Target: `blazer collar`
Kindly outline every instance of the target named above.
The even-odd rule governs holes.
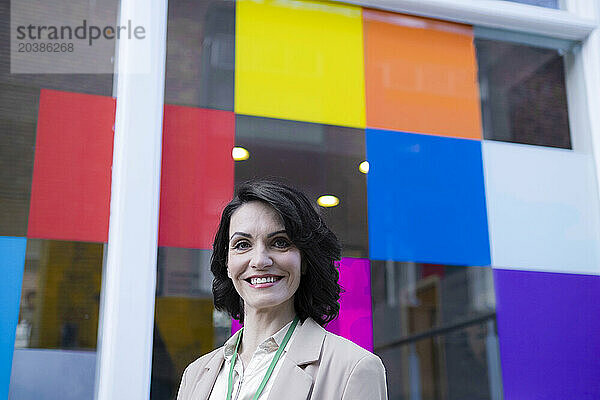
[[[326,333],[325,329],[320,326],[312,318],[307,318],[301,326],[299,331],[294,339],[291,343],[286,358],[294,361],[297,366],[308,364],[317,361],[320,356],[323,343]]]
[[[323,343],[327,332],[313,320],[308,317],[303,323],[294,339],[291,343],[288,351],[268,397],[269,400],[276,400],[284,398],[287,400],[305,400],[309,398],[312,388],[314,384],[312,376],[301,367],[319,360]]]
[[[300,327],[292,342],[274,383],[268,398],[272,399],[301,400],[307,399],[313,385],[313,378],[300,367],[319,360],[323,343],[327,332],[311,318],[307,318]],[[208,399],[210,393],[224,361],[224,351],[221,347],[206,364],[200,378],[194,388],[191,398],[196,399]]]
[[[215,352],[213,356],[206,364],[200,378],[197,382],[190,398],[195,399],[208,399],[211,392],[224,360],[224,353],[222,348],[219,348],[219,350]]]

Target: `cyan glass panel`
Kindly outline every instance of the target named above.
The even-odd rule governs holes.
[[[367,128],[367,158],[370,164],[368,180],[369,239],[371,259],[459,265],[490,265],[490,259],[486,207],[480,141],[378,130]]]
[[[591,156],[570,151],[488,141],[484,141],[483,147],[492,259],[492,266],[511,269],[600,274],[600,250],[598,246],[600,238],[600,219],[598,207],[598,195],[593,163]]]
[[[19,316],[19,302],[21,295],[21,290],[27,240],[26,238],[10,237],[0,237],[0,269],[2,272],[2,288],[0,291],[0,398],[6,398],[8,394],[11,370],[11,364],[15,340],[15,333]]]

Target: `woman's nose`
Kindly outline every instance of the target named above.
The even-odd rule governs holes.
[[[257,246],[254,251],[249,265],[253,268],[257,268],[259,269],[271,266],[273,262],[269,253],[267,249],[263,246]]]

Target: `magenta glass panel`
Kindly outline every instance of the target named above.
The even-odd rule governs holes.
[[[340,277],[339,281],[345,292],[341,294],[340,303],[340,310],[339,317],[327,325],[327,330],[350,340],[369,351],[373,351],[373,325],[371,301],[370,262],[368,259],[356,258],[343,258],[340,263]],[[232,319],[232,334],[241,328],[241,326],[238,321]]]
[[[355,258],[342,258],[340,265],[340,283],[345,292],[341,294],[340,303],[340,313],[337,319],[328,324],[327,330],[350,340],[369,351],[373,351],[373,324],[371,300],[370,263],[369,259]]]
[[[232,335],[240,329],[241,329],[242,325],[236,320],[232,318],[231,323],[231,333]]]

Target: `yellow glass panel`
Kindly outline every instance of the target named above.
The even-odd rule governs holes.
[[[238,0],[236,14],[235,95],[235,113],[355,127],[365,127],[365,100],[362,22],[360,7],[321,2],[281,0],[273,1]]]
[[[212,351],[215,347],[212,321],[213,313],[213,299],[205,299],[174,297],[157,297],[156,306],[157,323],[159,331],[175,369],[174,376],[178,379],[188,365],[198,357]]]
[[[19,320],[17,331],[16,347],[54,349],[67,349],[90,350],[96,349],[102,272],[103,244],[32,239],[28,239]]]

